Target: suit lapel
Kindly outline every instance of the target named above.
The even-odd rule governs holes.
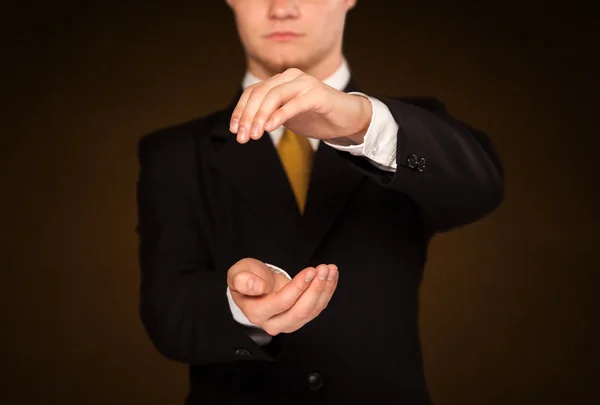
[[[300,231],[298,254],[297,258],[299,263],[308,263],[316,250],[321,243],[359,184],[364,175],[350,166],[338,153],[335,149],[321,142],[316,156],[307,200],[307,204]]]
[[[213,128],[213,136],[219,144],[215,147],[212,162],[213,166],[227,177],[239,195],[256,215],[259,221],[271,231],[278,244],[300,263],[308,263],[315,251],[321,243],[360,182],[365,175],[352,168],[349,164],[336,150],[321,142],[315,157],[304,216],[299,213],[294,195],[275,148],[267,132],[257,141],[251,141],[243,145],[238,143],[228,129],[231,114],[242,93],[240,88],[235,96],[230,107],[218,115]],[[358,91],[352,76],[344,92]]]
[[[235,98],[232,106],[218,116],[213,129],[213,134],[219,144],[214,149],[212,161],[213,166],[230,181],[238,196],[256,216],[257,220],[272,232],[273,240],[290,253],[294,253],[296,232],[301,218],[299,213],[294,195],[270,136],[266,132],[258,141],[251,141],[242,145],[235,140],[235,135],[229,132],[229,120],[234,107],[241,94],[240,90]]]

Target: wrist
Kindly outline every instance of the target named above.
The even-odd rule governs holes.
[[[359,102],[359,112],[358,117],[360,117],[357,127],[360,129],[354,133],[346,136],[328,139],[328,142],[342,146],[346,146],[359,145],[364,143],[364,138],[368,130],[372,120],[373,112],[373,107],[371,101],[366,97],[359,94],[353,94],[352,96],[356,97]]]

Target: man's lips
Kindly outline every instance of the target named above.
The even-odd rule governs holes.
[[[287,31],[278,31],[267,35],[266,38],[277,41],[287,41],[295,39],[301,37],[302,35],[295,32]]]

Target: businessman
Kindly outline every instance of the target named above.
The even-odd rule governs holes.
[[[139,254],[141,273],[140,316],[150,339],[163,357],[189,365],[189,391],[185,404],[431,404],[422,363],[418,321],[418,294],[430,239],[436,234],[479,220],[493,211],[503,200],[503,171],[491,142],[483,133],[450,116],[438,100],[421,98],[376,98],[361,92],[341,50],[346,14],[355,6],[356,0],[228,0],[247,59],[247,71],[229,106],[204,117],[150,133],[139,141],[138,216]]]

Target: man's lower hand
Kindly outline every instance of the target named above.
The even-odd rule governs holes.
[[[267,265],[257,259],[247,258],[239,261],[228,270],[227,281],[234,301],[251,323],[259,326],[269,334],[275,336],[281,333],[290,333],[296,331],[319,315],[327,306],[337,286],[338,280],[338,266],[321,264],[317,268],[309,267],[301,271],[291,280],[281,274],[273,272]]]

